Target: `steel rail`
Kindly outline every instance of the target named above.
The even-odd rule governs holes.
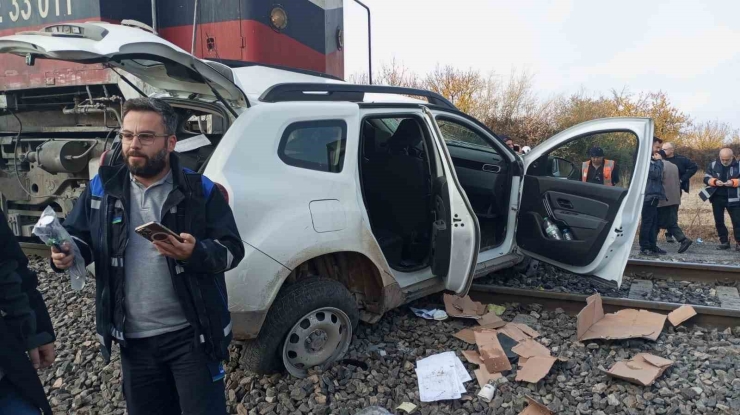
[[[721,265],[701,263],[675,262],[650,260],[630,259],[627,264],[624,274],[631,273],[651,273],[654,278],[663,279],[671,279],[679,281],[710,282],[728,280],[740,280],[740,266]]]
[[[474,300],[483,302],[500,304],[504,303],[539,304],[549,310],[560,308],[570,315],[577,315],[586,305],[587,295],[533,290],[478,284],[474,284],[471,288],[469,295]],[[715,307],[692,305],[698,314],[684,324],[723,329],[740,325],[740,310],[727,309]],[[602,297],[604,312],[608,313],[630,308],[647,310],[663,314],[667,314],[683,304],[660,302],[656,302],[623,298]]]

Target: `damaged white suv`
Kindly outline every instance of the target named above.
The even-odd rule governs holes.
[[[521,158],[507,148],[487,127],[458,110],[443,97],[427,91],[350,84],[320,76],[259,66],[235,68],[199,59],[153,34],[136,28],[102,23],[77,24],[81,34],[28,33],[0,38],[0,53],[109,65],[144,90],[155,90],[185,117],[178,137],[182,141],[194,138],[181,154],[183,160],[222,186],[233,209],[247,254],[238,267],[226,274],[235,338],[249,341],[243,360],[250,369],[265,373],[284,368],[299,377],[310,367],[330,363],[345,354],[358,320],[375,323],[385,312],[413,300],[443,290],[465,295],[475,277],[518,264],[526,255],[575,273],[620,282],[636,231],[650,159],[653,121],[635,118],[594,120],[575,126],[543,142]],[[581,173],[587,148],[605,142],[626,152],[622,184],[611,186],[586,182]],[[544,218],[571,230],[573,241],[549,238],[543,229]]]

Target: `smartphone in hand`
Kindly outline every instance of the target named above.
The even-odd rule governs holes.
[[[184,240],[177,234],[163,225],[157,222],[150,222],[136,228],[135,232],[141,236],[152,242],[160,241],[169,243],[168,236],[172,236],[180,242],[184,242]]]

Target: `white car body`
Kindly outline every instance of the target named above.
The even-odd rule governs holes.
[[[257,338],[264,320],[286,280],[309,262],[346,255],[348,275],[337,276],[357,298],[363,320],[374,322],[386,311],[420,297],[446,289],[461,294],[467,293],[473,278],[519,263],[525,254],[572,272],[620,282],[636,231],[648,172],[653,125],[650,119],[634,118],[594,120],[575,126],[545,141],[521,157],[506,148],[488,129],[461,113],[400,95],[367,93],[360,102],[325,102],[303,101],[266,102],[259,97],[276,84],[302,82],[348,85],[342,81],[284,70],[255,66],[231,69],[221,65],[220,71],[151,33],[131,27],[101,23],[79,25],[90,33],[108,32],[102,39],[29,33],[0,38],[0,52],[82,62],[105,62],[132,75],[173,99],[184,99],[196,93],[198,100],[213,102],[219,98],[202,80],[170,78],[154,57],[127,59],[126,54],[150,54],[165,58],[183,67],[196,69],[233,109],[232,124],[219,143],[203,174],[225,187],[247,253],[237,268],[227,274],[229,301],[236,337],[244,339]],[[452,229],[449,266],[445,275],[434,275],[430,266],[407,273],[391,268],[373,233],[363,197],[358,155],[363,118],[389,113],[422,119],[433,141],[429,156],[446,178],[450,209],[457,218]],[[530,166],[552,149],[583,135],[619,130],[631,132],[640,140],[632,184],[620,204],[609,233],[592,262],[577,266],[559,262],[558,254],[546,255],[517,247],[517,226],[521,197],[530,190],[523,181]],[[480,234],[477,222],[436,121],[441,116],[455,120],[488,139],[512,168],[505,238],[497,247],[479,252]],[[345,121],[347,126],[344,165],[340,173],[328,173],[287,165],[276,154],[283,133],[292,123],[328,119]]]

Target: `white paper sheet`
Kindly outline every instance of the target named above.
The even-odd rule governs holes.
[[[465,393],[466,389],[463,383],[473,380],[469,373],[465,368],[463,364],[453,351],[450,351],[430,356],[424,359],[417,361],[417,368],[442,367],[452,366],[455,371],[456,382],[455,383],[460,394]]]
[[[445,366],[429,366],[417,367],[416,372],[419,386],[420,400],[423,402],[433,402],[441,400],[460,399],[461,394],[458,388],[460,383],[457,376],[454,364],[449,364]]]
[[[207,137],[202,134],[196,136],[181,140],[176,143],[175,152],[186,152],[194,150],[211,144]]]

